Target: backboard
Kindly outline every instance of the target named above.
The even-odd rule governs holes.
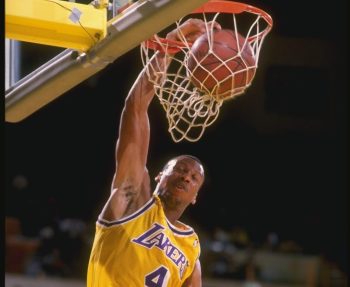
[[[110,6],[116,15],[107,22],[107,35],[85,52],[69,48],[66,49],[21,79],[17,79],[12,76],[16,74],[16,65],[13,60],[13,55],[19,51],[16,47],[9,48],[6,54],[6,73],[5,77],[7,82],[5,96],[5,121],[10,122],[17,122],[24,119],[78,84],[103,69],[125,53],[132,49],[161,30],[165,28],[183,16],[191,12],[205,2],[205,0],[179,0],[175,1],[169,0],[152,0],[126,1],[122,2],[114,0]],[[118,3],[126,9],[115,8]],[[20,55],[16,58],[20,60]]]

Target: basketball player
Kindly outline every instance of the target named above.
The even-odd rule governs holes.
[[[147,111],[155,92],[144,70],[139,76],[132,87],[126,99],[120,122],[119,137],[116,147],[116,169],[111,188],[111,193],[96,223],[96,232],[88,266],[87,287],[158,287],[201,286],[201,271],[199,259],[200,251],[198,236],[191,227],[180,222],[179,219],[188,205],[195,203],[197,194],[204,181],[204,171],[203,166],[197,158],[187,155],[181,155],[170,160],[156,178],[157,185],[153,193],[151,187],[151,181],[146,166],[150,133],[149,121]],[[190,19],[179,27],[188,40],[192,41],[205,32],[205,23],[198,19]],[[159,52],[152,60],[157,62],[160,68],[171,63],[166,54]],[[178,40],[179,31],[175,30],[166,35],[168,39]],[[219,28],[220,24],[214,23]]]

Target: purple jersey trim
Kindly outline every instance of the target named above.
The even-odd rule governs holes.
[[[149,202],[144,205],[141,209],[130,215],[122,219],[114,221],[107,221],[103,219],[99,218],[98,217],[97,223],[98,223],[106,227],[109,227],[114,225],[118,225],[124,223],[133,219],[143,213],[151,207],[155,201],[155,200],[154,196]]]

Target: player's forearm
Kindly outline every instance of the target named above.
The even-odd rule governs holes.
[[[136,101],[132,103],[137,105],[134,107],[143,111],[147,109],[155,94],[155,85],[159,84],[164,78],[165,72],[171,60],[171,58],[163,52],[157,51],[147,65],[141,72],[138,77],[130,91],[128,97],[130,101]]]
[[[129,93],[126,99],[120,122],[118,143],[116,147],[116,153],[117,173],[116,182],[122,182],[126,178],[132,176],[134,181],[138,185],[142,179],[143,170],[146,165],[150,133],[149,120],[147,111],[150,103],[155,94],[153,81],[157,80],[158,75],[150,74],[144,69],[139,75]],[[167,56],[161,53],[157,53],[150,63],[156,67],[157,74],[168,65]]]

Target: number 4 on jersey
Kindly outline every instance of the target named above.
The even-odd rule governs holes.
[[[163,266],[159,267],[159,268],[145,276],[145,286],[148,287],[166,287],[167,285],[168,280],[169,276],[168,269]]]

